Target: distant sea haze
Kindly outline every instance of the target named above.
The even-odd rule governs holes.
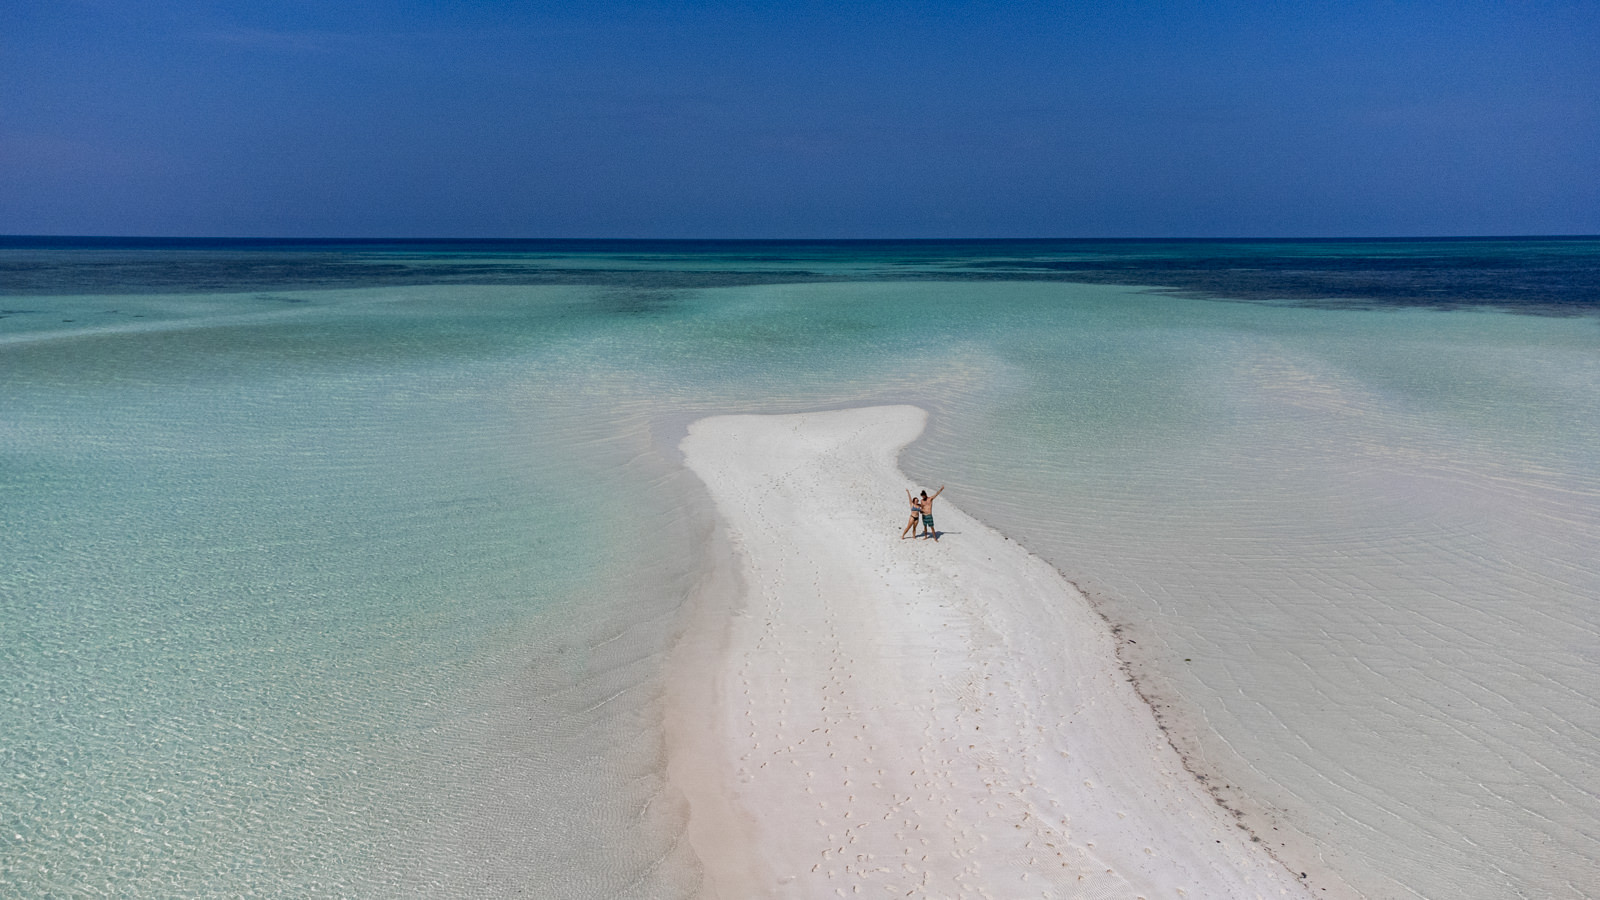
[[[1123,660],[1196,777],[1296,873],[1335,896],[1586,897],[1600,884],[1600,629],[1594,618],[1600,538],[1600,240],[705,242],[172,240],[0,238],[0,678],[11,690],[0,710],[0,894],[193,897],[226,895],[688,897],[704,891],[704,867],[683,839],[689,809],[666,778],[664,667],[718,550],[715,509],[677,451],[689,423],[710,415],[910,404],[928,411],[927,431],[899,459],[905,473],[1042,557],[1080,587],[1122,639]]]

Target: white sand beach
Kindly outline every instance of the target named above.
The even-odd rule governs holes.
[[[1112,634],[1079,593],[1054,568],[963,512],[948,491],[934,506],[940,542],[898,538],[908,515],[896,456],[924,427],[926,412],[908,405],[780,416],[722,416],[695,421],[681,445],[688,465],[708,486],[733,553],[728,568],[708,582],[696,621],[678,649],[670,731],[671,773],[691,803],[689,837],[706,868],[711,895],[722,897],[1304,897],[1311,893],[1217,805],[1185,768],[1119,666]]]

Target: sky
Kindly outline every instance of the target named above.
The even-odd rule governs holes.
[[[0,234],[191,236],[637,238],[1259,237],[1600,234],[1600,2],[1087,3],[1057,2],[409,2],[405,0],[0,0]]]

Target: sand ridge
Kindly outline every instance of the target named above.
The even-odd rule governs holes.
[[[716,641],[689,639],[704,676],[685,690],[697,724],[674,742],[674,774],[691,802],[690,839],[705,865],[711,893],[723,897],[1304,897],[1310,893],[1219,809],[1188,773],[1119,669],[1112,637],[1084,599],[1051,567],[941,497],[934,510],[942,541],[899,539],[907,512],[896,456],[925,427],[925,411],[898,405],[781,416],[722,416],[696,421],[681,444],[687,464],[708,486],[738,563],[739,598]]]

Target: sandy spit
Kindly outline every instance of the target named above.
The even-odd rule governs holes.
[[[1052,567],[959,509],[949,492],[935,504],[941,541],[899,539],[907,517],[904,488],[915,487],[896,467],[897,453],[921,432],[928,416],[915,406],[890,406],[779,416],[721,416],[695,421],[681,445],[687,464],[706,484],[718,510],[727,563],[709,575],[692,623],[675,654],[669,718],[670,775],[690,802],[688,838],[705,868],[709,895],[719,897],[1234,898],[1311,896],[1305,888],[1213,802],[1188,772],[1117,665],[1113,638],[1082,596]]]

